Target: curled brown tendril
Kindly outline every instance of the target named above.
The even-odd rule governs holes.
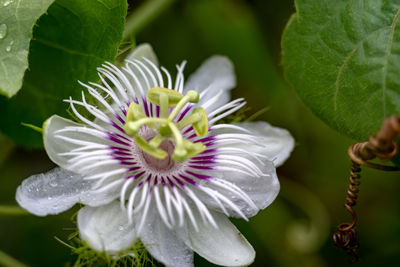
[[[356,251],[359,245],[357,238],[356,226],[357,220],[357,215],[353,207],[355,206],[359,191],[361,166],[387,171],[400,171],[399,167],[378,164],[368,161],[378,157],[382,161],[387,161],[392,159],[398,154],[398,146],[395,139],[400,133],[400,118],[396,116],[392,116],[384,121],[380,130],[375,136],[371,136],[368,142],[357,143],[352,145],[349,147],[348,154],[352,162],[346,200],[345,207],[352,217],[352,222],[338,225],[338,231],[333,234],[333,241],[335,245],[346,250],[347,253],[351,256],[350,263],[354,263],[357,262],[358,258]]]

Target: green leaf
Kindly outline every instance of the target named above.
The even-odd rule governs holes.
[[[282,41],[283,49],[283,64],[287,78],[307,106],[326,123],[340,132],[358,140],[367,140],[370,135],[376,134],[385,118],[400,112],[400,1],[370,0],[296,0],[297,13],[292,17],[285,30]]]
[[[0,4],[0,93],[10,97],[16,94],[20,89],[22,85],[24,73],[28,67],[28,54],[29,44],[31,40],[33,26],[39,18],[55,0],[3,0]]]
[[[16,143],[30,147],[42,147],[41,135],[21,125],[22,123],[40,126],[44,120],[53,114],[67,115],[68,105],[62,100],[71,97],[76,99],[80,97],[83,87],[78,84],[78,80],[83,82],[94,81],[98,80],[96,68],[100,66],[104,61],[113,61],[117,54],[123,31],[126,13],[127,5],[125,0],[93,0],[89,1],[73,0],[58,0],[48,9],[48,14],[41,17],[35,30],[31,44],[29,58],[29,70],[25,76],[22,90],[14,97],[9,100],[0,96],[0,130],[11,137]]]

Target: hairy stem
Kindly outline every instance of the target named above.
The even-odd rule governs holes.
[[[4,252],[0,250],[0,264],[1,266],[12,267],[26,267],[28,266],[24,264],[13,258]]]
[[[17,206],[10,206],[0,205],[0,216],[5,215],[28,215],[29,213],[25,210]]]
[[[172,4],[176,0],[148,0],[129,15],[127,19],[123,36],[123,40],[127,40],[133,35],[141,30],[156,18],[160,14]]]

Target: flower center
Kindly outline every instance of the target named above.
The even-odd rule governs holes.
[[[204,136],[208,131],[208,118],[204,109],[200,107],[193,110],[191,115],[186,117],[178,122],[173,121],[175,118],[188,102],[197,103],[199,99],[199,93],[195,91],[188,91],[185,96],[173,90],[164,88],[155,87],[150,89],[148,93],[147,98],[150,102],[160,107],[160,117],[149,117],[143,114],[141,106],[139,104],[132,102],[129,107],[127,114],[127,119],[124,129],[127,134],[133,137],[136,143],[142,150],[147,155],[160,160],[159,164],[163,165],[164,159],[168,163],[171,154],[161,146],[170,142],[172,145],[172,158],[177,161],[182,162],[204,151],[206,147],[200,142],[193,143],[188,140],[184,139],[180,130],[191,124],[197,136]],[[138,134],[140,129],[144,126],[150,127],[156,134],[152,139],[146,140]],[[170,113],[170,107],[174,107]]]
[[[174,159],[173,161],[172,156],[174,149],[174,143],[169,140],[166,140],[162,141],[159,147],[161,149],[167,153],[166,157],[162,159],[155,157],[143,151],[143,157],[147,164],[153,168],[158,171],[165,171],[171,169],[174,165]]]

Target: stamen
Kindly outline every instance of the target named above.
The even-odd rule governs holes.
[[[168,119],[172,121],[183,107],[189,102],[193,103],[197,103],[199,100],[199,93],[195,91],[191,90],[187,92],[187,93],[179,102],[169,116]]]
[[[160,97],[160,104],[161,114],[161,118],[166,118],[168,117],[169,107],[169,98],[167,94],[163,93],[161,93],[159,97]]]
[[[155,136],[151,141],[150,139],[149,145],[153,147],[158,147],[165,138],[163,136],[159,135]]]
[[[208,117],[204,109],[199,107],[194,109],[191,115],[177,123],[172,121],[187,103],[197,103],[199,100],[199,93],[195,91],[188,91],[185,96],[178,92],[173,90],[159,87],[154,87],[149,90],[147,98],[151,103],[159,106],[161,111],[161,117],[147,117],[142,111],[140,104],[130,103],[127,114],[127,119],[124,128],[125,132],[134,138],[138,146],[146,153],[158,159],[163,159],[169,154],[158,147],[166,138],[174,140],[175,146],[172,158],[177,161],[182,162],[204,151],[206,147],[203,143],[199,142],[193,143],[183,138],[182,134],[179,130],[191,124],[197,136],[201,137],[207,134],[208,130]],[[140,128],[145,125],[151,128],[157,133],[149,142],[138,135]],[[168,116],[171,105],[175,107]]]
[[[145,125],[151,126],[150,125],[153,123],[157,123],[157,122],[161,123],[165,122],[165,119],[157,118],[152,118],[146,117],[135,121],[127,121],[127,123],[125,125],[124,129],[127,134],[131,136],[136,136],[136,135],[141,127]]]
[[[136,144],[146,153],[154,157],[159,159],[163,159],[168,156],[167,152],[166,152],[163,150],[152,146],[148,143],[142,137],[138,136],[136,136],[135,139]]]
[[[194,109],[191,115],[186,117],[177,123],[178,128],[181,129],[200,120],[201,118],[202,117],[200,112],[194,112],[198,109],[203,109],[201,108],[197,108],[195,109]]]
[[[187,158],[190,158],[194,156],[203,152],[206,148],[206,146],[202,143],[201,142],[193,143],[185,139],[184,140],[184,145],[188,155],[187,154]]]
[[[157,105],[161,105],[160,97],[163,93],[164,94],[168,96],[169,104],[170,106],[174,106],[178,104],[184,97],[183,95],[176,91],[164,88],[156,87],[149,89],[147,97],[150,102]]]
[[[208,131],[208,125],[209,125],[208,121],[208,117],[204,109],[202,108],[197,108],[195,109],[194,109],[192,114],[196,114],[196,115],[201,118],[199,119],[192,124],[193,127],[197,136],[202,137],[206,135]]]
[[[135,121],[146,117],[143,113],[140,105],[135,103],[136,102],[132,102],[129,106],[127,113],[127,121]]]
[[[173,158],[178,161],[181,162],[185,161],[187,158],[187,152],[183,143],[183,138],[178,128],[173,123],[169,123],[168,125],[173,133],[176,145],[175,149],[173,153]]]

